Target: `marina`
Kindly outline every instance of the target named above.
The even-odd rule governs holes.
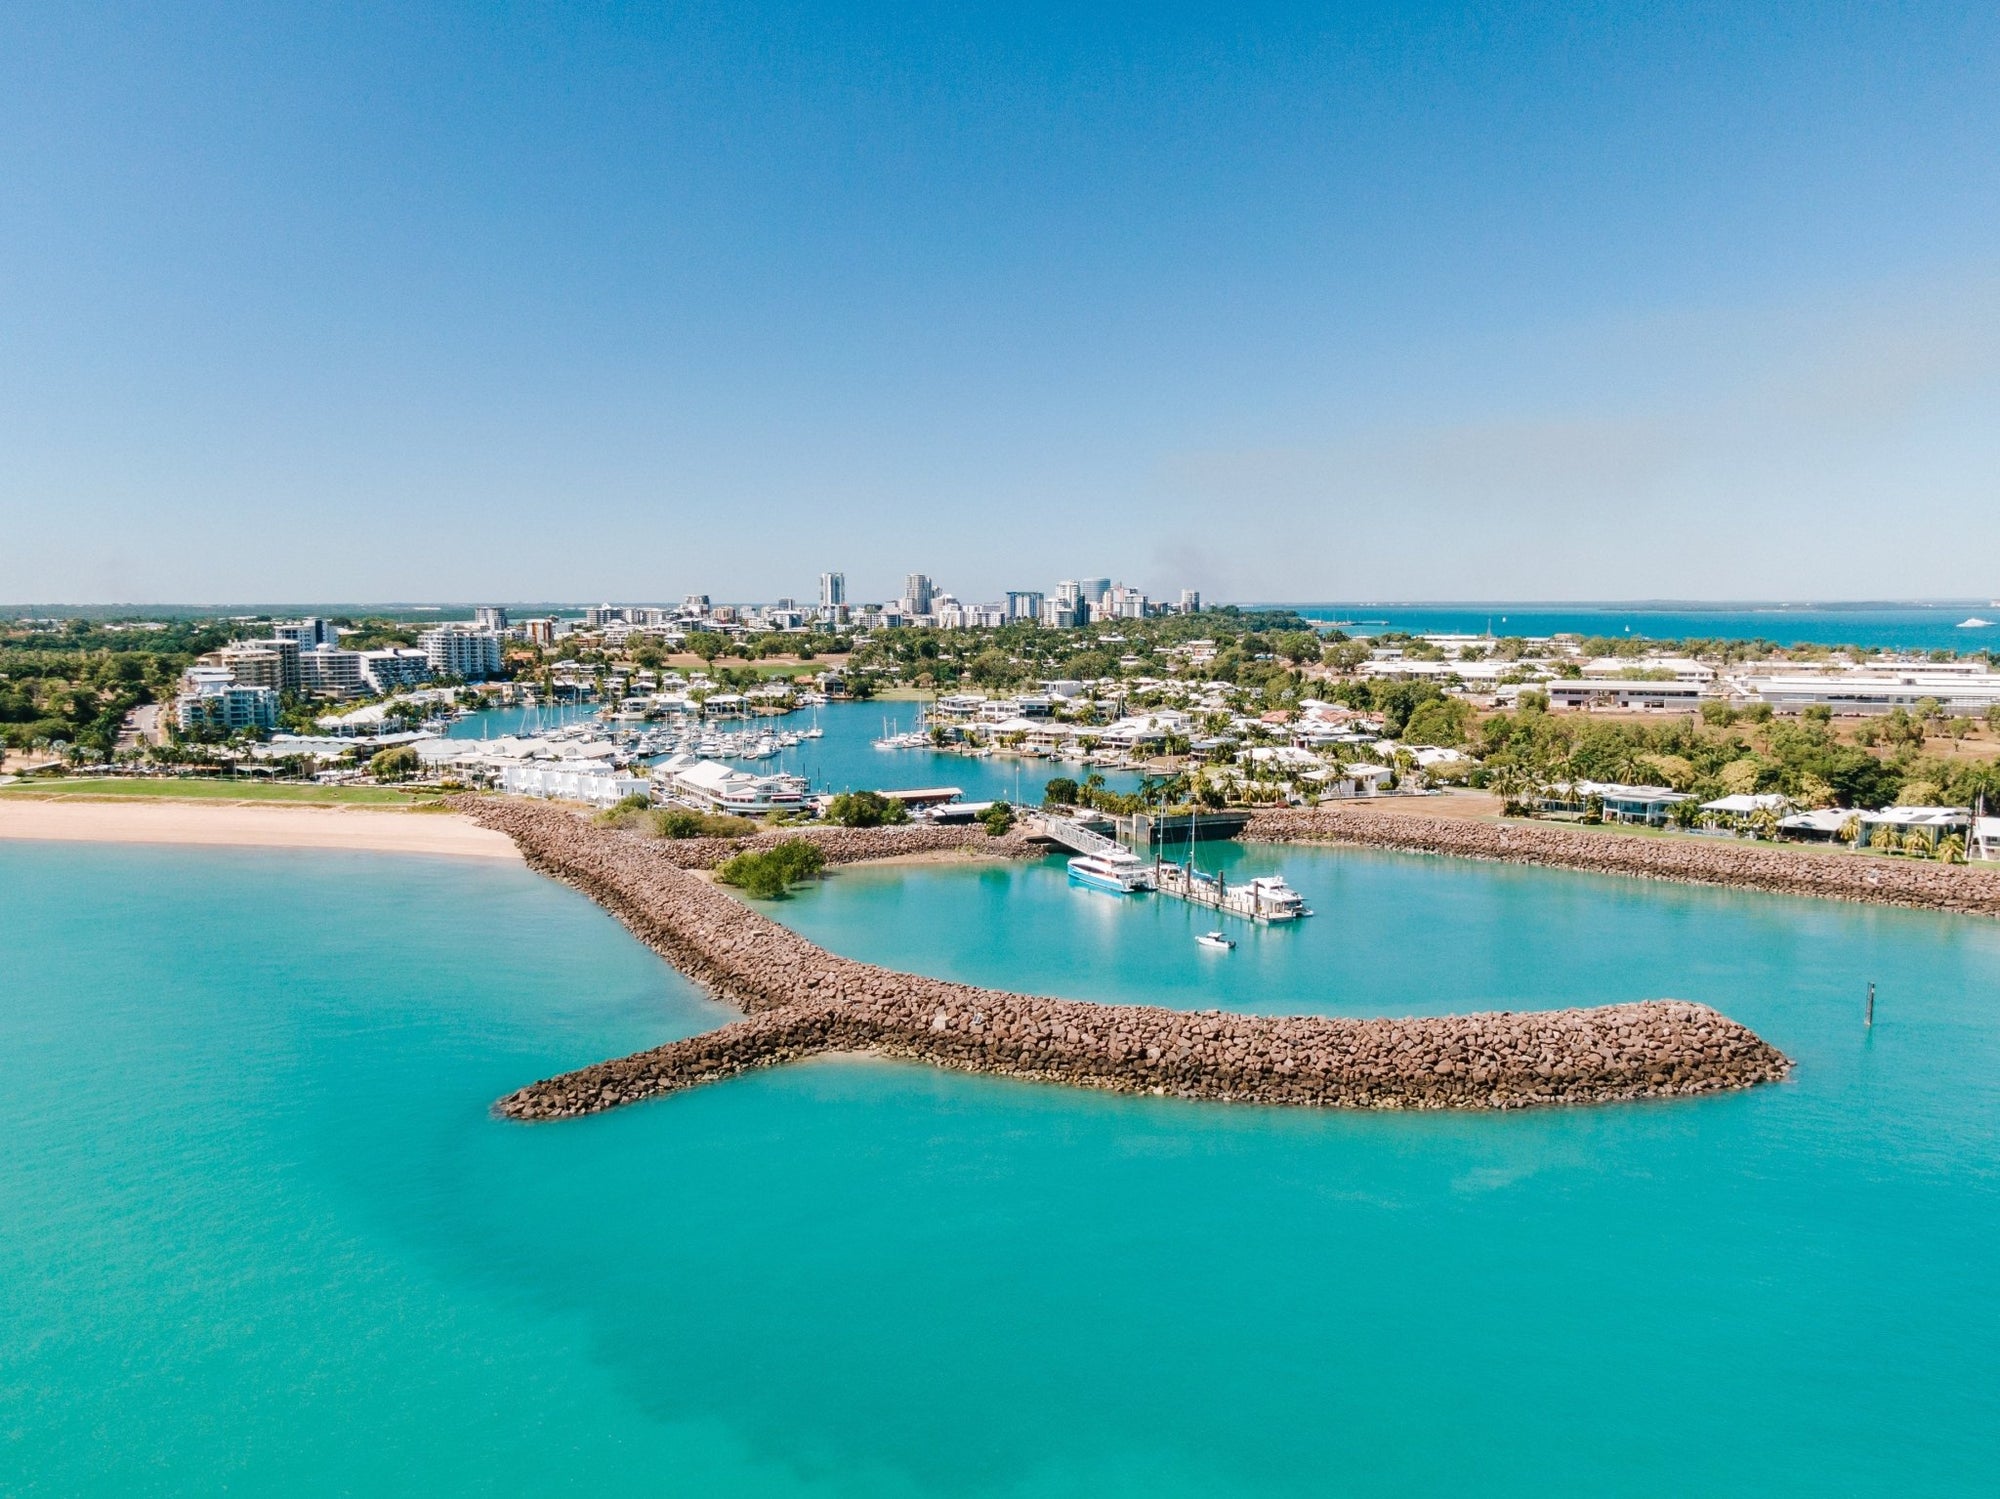
[[[1005,756],[976,757],[920,745],[885,753],[874,748],[885,718],[894,731],[915,723],[921,703],[834,702],[817,705],[803,703],[790,714],[743,723],[676,714],[648,724],[612,723],[599,717],[594,703],[520,705],[478,711],[453,721],[446,734],[450,744],[425,753],[464,755],[469,764],[508,750],[573,758],[583,754],[644,774],[671,756],[685,754],[762,774],[802,778],[814,795],[862,789],[945,786],[958,787],[965,802],[1038,803],[1046,779],[1064,772],[1060,766]],[[1138,772],[1104,770],[1106,789],[1126,793],[1141,784]]]

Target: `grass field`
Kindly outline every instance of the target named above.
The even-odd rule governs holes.
[[[0,787],[0,796],[25,796],[54,799],[149,799],[248,802],[313,805],[365,805],[406,807],[412,804],[412,796],[394,788],[302,785],[214,779],[174,778],[76,778],[28,780]]]

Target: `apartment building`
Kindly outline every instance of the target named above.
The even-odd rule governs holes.
[[[468,682],[485,680],[498,675],[502,666],[500,637],[492,630],[447,623],[419,635],[419,645],[425,654],[431,674],[454,677]]]

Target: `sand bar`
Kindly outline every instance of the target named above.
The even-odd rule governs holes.
[[[274,806],[236,803],[68,801],[10,797],[0,800],[0,839],[356,850],[519,860],[519,854],[510,838],[454,814],[359,807]]]

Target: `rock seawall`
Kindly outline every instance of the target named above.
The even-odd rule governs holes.
[[[961,1069],[1128,1092],[1276,1104],[1385,1108],[1511,1107],[1695,1094],[1780,1079],[1792,1064],[1748,1029],[1703,1006],[1669,1000],[1554,1012],[1485,1014],[1400,1020],[1249,1016],[1023,996],[888,970],[829,954],[683,867],[673,845],[598,828],[562,809],[522,802],[473,800],[467,815],[512,837],[531,867],[583,890],[712,994],[749,1012],[749,1018],[702,1035],[535,1083],[498,1102],[498,1112],[518,1120],[576,1117],[824,1051],[865,1050]],[[871,841],[842,840],[842,851],[900,847],[908,833],[882,829]]]
[[[2000,871],[1790,848],[1735,839],[1649,836],[1541,823],[1502,823],[1329,803],[1312,809],[1276,809],[1257,812],[1243,834],[1246,840],[1273,842],[1335,842],[1401,851],[1530,864],[1592,872],[1983,915],[2000,915]]]
[[[1005,858],[1040,856],[1047,849],[1016,832],[994,837],[978,826],[957,827],[923,824],[881,828],[804,827],[765,830],[744,838],[697,838],[681,840],[652,840],[662,858],[684,869],[712,869],[740,852],[800,838],[818,845],[830,865],[955,852]]]

